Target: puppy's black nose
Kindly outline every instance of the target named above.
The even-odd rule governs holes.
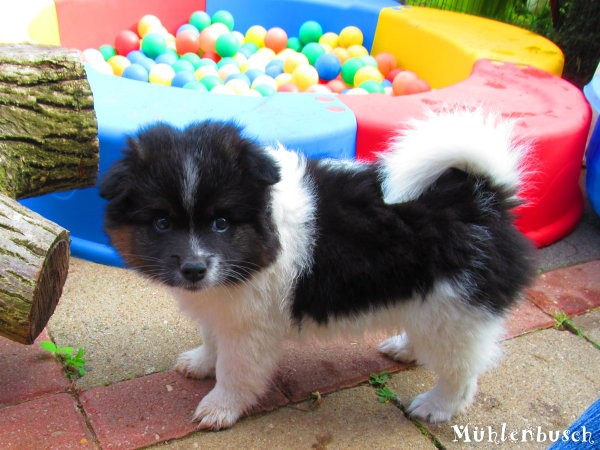
[[[205,259],[194,259],[192,260],[188,260],[183,263],[180,268],[181,273],[185,279],[191,282],[196,282],[201,280],[205,276],[207,269],[207,263]]]

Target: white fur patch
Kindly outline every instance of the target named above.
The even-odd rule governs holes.
[[[473,111],[460,109],[438,113],[429,113],[425,119],[411,121],[408,129],[392,141],[389,152],[381,153],[384,198],[386,203],[391,204],[414,200],[447,169],[454,167],[476,175],[487,175],[495,185],[510,190],[517,190],[520,182],[520,161],[525,152],[525,145],[516,142],[513,136],[513,123],[492,114],[486,114],[480,109]]]

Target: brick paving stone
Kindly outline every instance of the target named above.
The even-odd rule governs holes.
[[[33,344],[28,346],[0,337],[0,407],[32,399],[41,395],[51,393],[63,392],[69,389],[71,383],[66,377],[61,365],[53,356],[39,347],[39,341],[50,339],[44,330]]]
[[[198,403],[214,386],[214,380],[200,380],[186,379],[173,371],[169,371],[118,383],[107,387],[95,387],[83,392],[80,397],[83,407],[103,449],[118,448],[136,448],[187,435],[196,430],[196,425],[191,421],[192,415]],[[274,391],[267,396],[253,412],[269,410],[288,402],[283,395]]]
[[[563,311],[570,315],[578,315],[600,305],[600,260],[590,262],[565,268],[542,274],[537,279],[533,287],[526,292],[526,296],[532,300],[535,304],[548,314],[553,314],[559,311]]]
[[[510,313],[505,322],[505,330],[504,338],[507,339],[513,338],[532,331],[551,327],[554,323],[553,318],[545,313],[528,299],[522,299],[513,309]]]
[[[12,406],[8,406],[0,410],[0,448],[4,450],[71,449],[88,449],[97,447],[83,417],[73,397],[65,392],[46,396]]]
[[[356,341],[340,340],[324,343],[316,341],[309,341],[301,343],[291,342],[285,344],[285,353],[276,378],[276,383],[280,390],[293,402],[303,401],[309,398],[311,393],[315,391],[324,394],[343,388],[355,386],[367,380],[371,373],[384,370],[391,371],[397,371],[409,366],[399,364],[383,356],[377,351],[376,346],[384,337],[380,335],[371,335]]]

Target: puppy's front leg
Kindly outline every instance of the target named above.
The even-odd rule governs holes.
[[[249,334],[221,335],[217,337],[218,354],[216,369],[217,382],[214,388],[199,404],[192,419],[198,422],[198,429],[220,430],[232,426],[244,413],[248,412],[267,391],[271,382],[280,354],[280,338],[260,330],[245,331]]]
[[[216,338],[208,326],[202,324],[200,331],[202,336],[203,344],[196,348],[182,353],[179,357],[175,369],[185,377],[202,379],[216,376],[215,372],[217,357],[217,347]]]

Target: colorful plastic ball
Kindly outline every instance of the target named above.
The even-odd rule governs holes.
[[[394,95],[404,95],[408,93],[413,89],[410,86],[419,79],[418,75],[411,71],[405,70],[400,72],[394,77],[393,82],[393,91]]]
[[[355,74],[353,82],[354,86],[359,86],[363,83],[367,81],[374,81],[379,84],[380,84],[383,79],[383,75],[379,72],[378,68],[369,65],[365,65],[357,70]]]
[[[261,74],[252,80],[251,87],[252,88],[256,88],[257,86],[264,85],[271,86],[275,91],[277,87],[275,80],[271,77],[265,74]]]
[[[347,48],[354,45],[362,45],[364,38],[362,31],[358,27],[354,26],[348,26],[341,30],[339,36],[338,45]]]
[[[175,75],[175,71],[169,65],[165,64],[156,64],[150,71],[149,76],[149,80],[151,83],[163,85],[170,86],[173,79]]]
[[[104,44],[98,48],[99,51],[102,55],[105,61],[108,61],[109,59],[117,54],[116,50],[112,45],[108,44]]]
[[[197,81],[190,81],[183,86],[184,89],[194,90],[202,92],[208,92],[207,88],[201,83]]]
[[[365,64],[373,67],[378,68],[378,64],[376,59],[373,57],[369,55],[365,55],[367,56],[362,56],[361,58]]]
[[[115,55],[107,61],[111,66],[115,75],[122,76],[124,69],[132,64],[125,56],[121,55]]]
[[[180,59],[177,61],[170,65],[174,70],[176,73],[188,71],[186,72],[192,72],[192,74],[195,70],[195,68],[192,63],[185,59]]]
[[[197,81],[193,71],[185,70],[181,70],[183,71],[176,72],[175,76],[171,79],[171,85],[175,87],[184,87],[188,83],[193,81]]]
[[[297,37],[291,37],[290,39],[289,37],[287,44],[287,48],[291,49],[298,52],[302,49],[302,43],[301,43],[299,38]]]
[[[328,81],[335,79],[339,74],[341,70],[341,64],[338,58],[334,55],[329,53],[325,53],[318,57],[315,63],[315,67],[319,75],[319,78],[323,80]]]
[[[264,47],[265,43],[265,39],[267,31],[265,28],[259,25],[254,25],[249,28],[246,32],[245,37],[245,42],[253,43],[259,48]]]
[[[256,69],[250,69],[245,72],[246,75],[249,79],[251,84],[258,76],[264,75],[264,72],[260,70]]]
[[[197,33],[195,34],[199,34],[199,30],[196,27],[189,23],[184,23],[186,24],[182,24],[176,31],[175,36],[185,31],[191,31]]]
[[[248,58],[258,50],[259,48],[256,43],[250,42],[245,42],[245,43],[241,45],[238,51],[238,52],[242,54]]]
[[[203,30],[211,24],[211,16],[204,11],[196,11],[191,14],[189,19],[189,23],[195,27],[199,31]]]
[[[367,91],[369,93],[381,93],[381,94],[385,93],[385,91],[383,85],[375,80],[366,80],[358,85],[358,87],[363,89]]]
[[[290,83],[285,83],[278,87],[278,92],[291,93],[296,93],[300,91],[299,87],[294,84]]]
[[[225,83],[225,85],[229,87],[235,94],[242,94],[249,90],[249,86],[247,82],[242,79],[238,78],[234,78],[232,79],[228,79]]]
[[[279,59],[274,59],[267,64],[265,68],[265,73],[271,77],[274,78],[278,76],[279,74],[283,73],[283,61]]]
[[[144,53],[150,58],[155,59],[159,55],[165,52],[167,48],[167,44],[166,40],[162,35],[155,33],[149,33],[143,37],[141,44],[141,48]]]
[[[240,80],[246,84],[249,87],[251,83],[249,77],[244,73],[234,73],[236,74],[232,74],[227,77],[226,82],[229,82],[233,80]]]
[[[224,34],[230,32],[225,25],[219,23],[211,25],[200,32],[199,40],[200,46],[203,52],[216,52],[216,42],[219,37]]]
[[[212,68],[216,71],[218,67],[218,63],[213,60],[209,58],[201,58],[196,67],[197,68],[208,66]]]
[[[293,73],[295,69],[299,66],[304,65],[308,65],[308,59],[304,54],[300,53],[292,53],[284,60],[284,64],[283,66],[284,72],[289,73]]]
[[[207,89],[209,91],[211,91],[215,86],[224,84],[220,77],[217,75],[208,75],[199,80]]]
[[[264,43],[265,47],[269,48],[278,53],[287,47],[288,40],[288,36],[286,31],[279,27],[271,27],[266,33],[264,39]]]
[[[141,51],[139,50],[135,50],[130,52],[125,56],[129,59],[132,64],[137,63],[147,58],[145,54]]]
[[[322,27],[317,21],[310,20],[303,23],[300,27],[298,36],[301,43],[305,45],[311,42],[318,42],[319,38],[323,35],[323,31]]]
[[[88,48],[83,51],[82,54],[83,61],[87,63],[92,64],[101,62],[105,62],[104,56],[103,55],[98,49],[92,48]]]
[[[335,47],[337,48],[332,49],[331,53],[337,57],[342,64],[351,58],[347,49],[342,47]]]
[[[239,66],[236,60],[232,57],[223,57],[225,58],[221,58],[217,63],[217,68],[221,68],[223,66],[232,64],[238,67],[239,69]]]
[[[240,73],[240,70],[236,64],[227,64],[220,67],[219,68],[217,72],[223,81],[224,80],[228,79],[229,76],[236,73]]]
[[[218,10],[212,15],[211,19],[211,23],[222,23],[227,26],[230,32],[233,30],[235,21],[233,15],[229,11],[225,10]]]
[[[331,90],[333,92],[338,94],[342,92],[347,89],[348,89],[348,85],[342,80],[338,79],[333,79],[327,83],[327,85]]]
[[[275,82],[279,90],[279,87],[285,84],[292,84],[292,74],[286,73],[285,72],[275,77]]]
[[[362,88],[358,87],[359,88],[354,88],[348,89],[348,90],[343,92],[343,94],[348,95],[367,95],[370,93],[369,92]]]
[[[264,84],[263,84],[253,87],[253,89],[261,94],[261,96],[265,97],[273,94],[277,91],[276,90],[273,86]]]
[[[357,71],[361,68],[365,66],[365,63],[359,58],[350,58],[343,64],[341,70],[341,74],[342,78],[347,84],[352,85],[354,84],[354,78]]]
[[[126,56],[132,51],[139,50],[140,46],[140,39],[138,35],[134,32],[130,30],[123,30],[116,35],[114,48],[118,54]]]
[[[187,53],[183,55],[182,55],[180,59],[185,60],[191,63],[194,67],[194,69],[198,68],[200,64],[201,58],[198,54],[194,53]]]
[[[314,65],[317,60],[321,55],[325,54],[325,50],[323,48],[319,43],[315,42],[310,42],[303,47],[302,52],[307,58],[309,62],[309,64]]]
[[[168,52],[170,51],[165,51],[165,52],[159,55],[155,58],[155,62],[158,64],[165,64],[172,65],[178,61],[178,56],[176,53]]]
[[[325,32],[320,38],[318,42],[323,45],[324,44],[329,46],[332,48],[338,47],[339,35],[333,32]]]
[[[189,30],[184,30],[178,33],[176,37],[176,48],[177,52],[181,55],[188,53],[197,53],[200,49],[200,35],[198,31],[194,31],[187,29]]]
[[[222,35],[218,37],[216,41],[215,46],[216,53],[222,57],[231,57],[235,55],[238,51],[240,44],[236,36],[232,33],[228,33]]]
[[[310,86],[318,83],[319,78],[317,70],[313,66],[309,65],[300,65],[293,71],[292,76],[292,82],[298,86],[301,91],[304,91]]]
[[[393,69],[384,77],[391,82],[392,82],[396,75],[403,71],[404,70],[400,68],[397,68]]]
[[[153,15],[148,14],[142,17],[138,22],[137,27],[138,35],[143,38],[147,34],[153,29],[160,27],[162,24],[159,18]]]
[[[145,58],[138,61],[138,64],[142,65],[148,72],[150,72],[152,68],[156,65],[156,63],[153,59],[146,57]]]
[[[383,52],[378,54],[374,57],[377,63],[379,69],[381,73],[385,76],[392,70],[397,67],[397,62],[396,57],[392,54],[388,52]]]
[[[326,85],[322,84],[315,84],[313,85],[308,87],[305,92],[308,93],[327,94],[331,94],[332,90]]]
[[[195,76],[198,81],[202,80],[204,77],[209,76],[218,76],[218,74],[217,70],[215,66],[205,65],[206,66],[201,66],[194,72]]]
[[[352,45],[347,48],[349,54],[351,58],[356,58],[368,56],[369,52],[368,51],[364,46],[360,45]]]
[[[220,56],[215,52],[211,51],[208,51],[203,53],[202,58],[212,60],[215,64],[220,60]]]
[[[134,63],[125,68],[121,77],[138,81],[148,82],[149,77],[149,73],[147,69],[140,64]]]

